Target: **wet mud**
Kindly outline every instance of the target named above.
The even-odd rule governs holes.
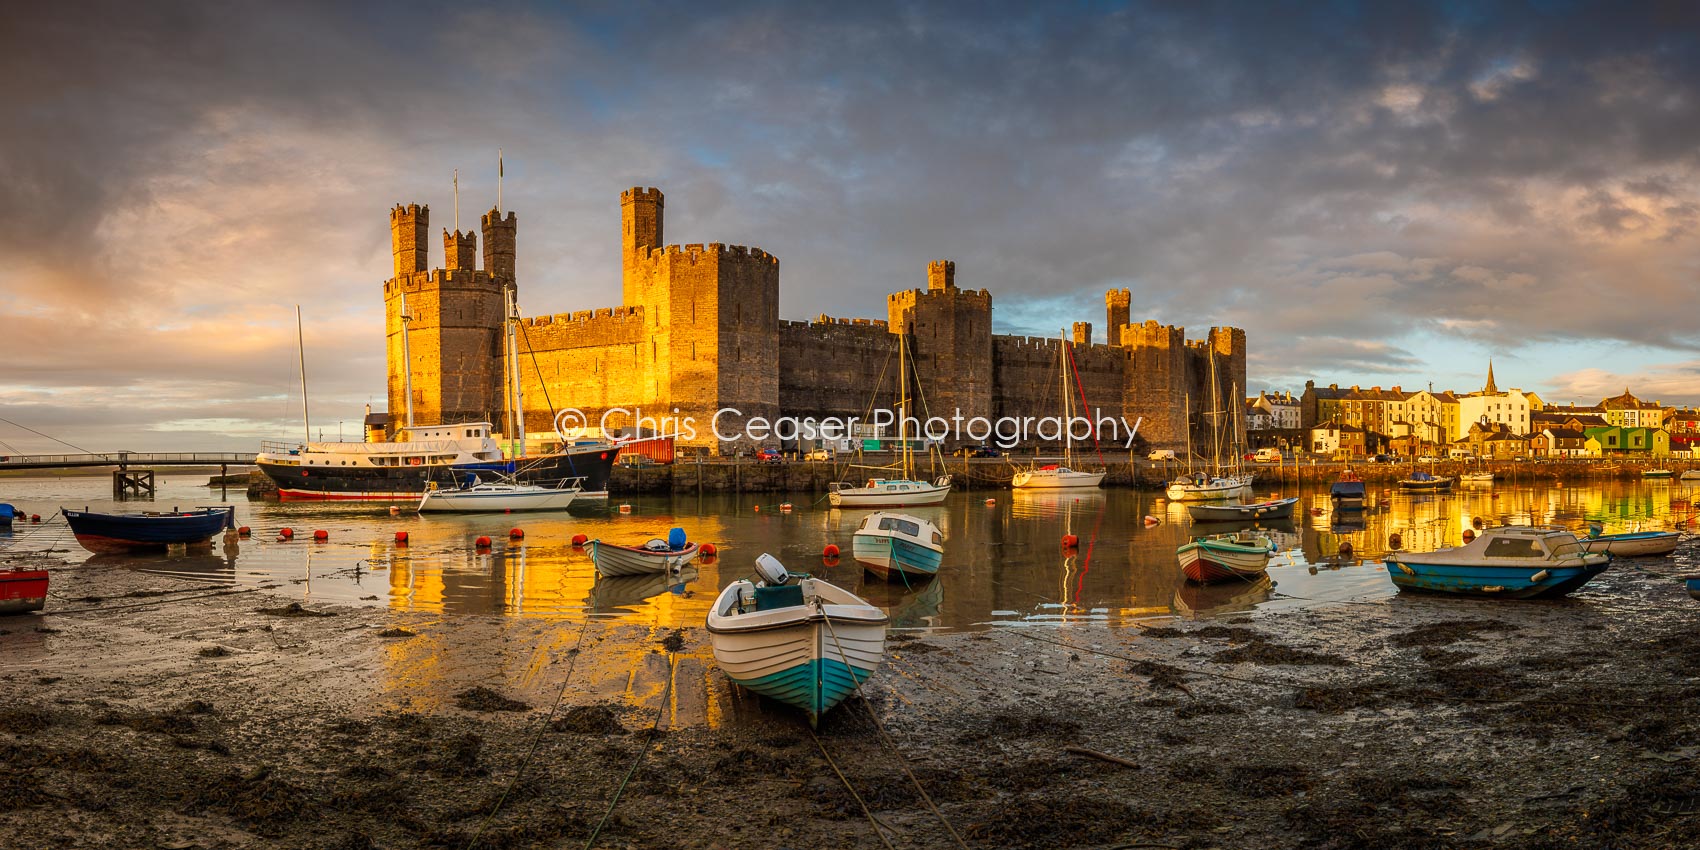
[[[120,569],[58,566],[48,613],[4,620],[0,667],[0,846],[40,848],[458,848],[585,847],[664,848],[882,847],[1042,848],[1668,848],[1700,845],[1700,606],[1664,575],[1690,568],[1695,543],[1650,569],[1618,565],[1569,601],[1508,603],[1417,597],[1293,608],[1225,621],[1161,619],[1135,626],[997,629],[971,634],[894,633],[886,667],[812,731],[798,713],[730,687],[714,667],[706,632],[695,622],[649,625],[403,612],[292,603],[262,594],[198,596],[171,578]]]

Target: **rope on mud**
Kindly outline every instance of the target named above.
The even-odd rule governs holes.
[[[637,756],[617,788],[603,816],[591,833],[585,845],[585,850],[591,850],[597,837],[612,815],[624,791],[648,752],[668,705],[668,700],[676,672],[677,653],[669,651],[668,655],[669,661],[669,672],[655,717]]]
[[[228,590],[222,590],[189,596],[181,596],[176,598],[120,605],[98,605],[84,608],[43,611],[43,615],[57,615],[112,611],[164,605],[191,600],[231,595],[237,595],[258,592],[262,589],[257,587]],[[168,591],[174,593],[179,591]]]
[[[62,509],[56,511],[38,524],[32,523],[35,527],[21,535],[14,536],[5,546],[0,547],[0,551],[12,551],[19,545],[40,532],[49,528],[54,520],[62,515]],[[55,536],[70,529],[68,524],[62,527],[55,527]]]
[[[533,738],[531,744],[516,770],[515,774],[468,842],[465,850],[472,850],[483,833],[493,820],[524,774],[538,749],[544,733],[548,730],[558,709],[582,648],[583,641],[591,623],[587,620],[581,627],[578,638],[570,654],[569,664],[555,699]]]
[[[882,825],[874,815],[869,807],[830,755],[812,725],[809,731],[819,750],[829,765],[861,808],[865,816],[874,829],[876,835],[887,850],[896,850],[886,836]]]
[[[958,847],[968,850],[967,846],[954,827],[936,805],[909,768],[907,758],[889,735],[881,722],[875,709],[862,693],[862,680],[855,680],[853,671],[851,676],[855,682],[854,689],[866,708],[886,747],[894,753],[901,768],[934,815],[950,834]],[[836,633],[831,617],[826,615],[822,606],[823,619],[844,663],[849,666],[849,659]]]

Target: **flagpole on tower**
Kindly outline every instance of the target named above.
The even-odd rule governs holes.
[[[454,210],[455,230],[457,237],[460,231],[459,224],[458,176],[458,169],[455,169],[453,178],[454,196]]]
[[[498,151],[498,197],[497,210],[502,209],[502,186],[504,173],[502,149],[499,146]]]

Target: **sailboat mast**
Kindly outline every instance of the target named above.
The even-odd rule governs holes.
[[[512,384],[504,394],[509,404],[508,414],[510,438],[510,457],[518,457],[524,454],[525,430],[522,386],[519,372],[520,360],[517,344],[516,325],[519,320],[516,291],[511,287],[506,290],[508,319],[506,323],[506,351]]]
[[[411,377],[412,367],[409,344],[409,326],[411,318],[408,309],[404,290],[400,297],[400,315],[404,370],[405,414],[404,423],[406,428],[411,429],[413,425],[413,397]]]
[[[302,317],[300,305],[297,305],[298,352],[301,374],[303,421],[304,431],[307,443],[312,441],[308,407],[307,384],[307,378],[305,368],[304,345],[304,337],[302,327]]]
[[[1063,398],[1063,422],[1065,443],[1064,448],[1064,465],[1072,467],[1072,437],[1071,428],[1072,398],[1070,394],[1068,359],[1068,349],[1067,330],[1059,331],[1060,350],[1061,391]]]
[[[911,463],[910,450],[906,432],[908,389],[906,354],[907,343],[906,338],[906,327],[899,332],[900,359],[899,380],[900,384],[898,434],[900,445],[900,458],[904,480],[911,480]]]

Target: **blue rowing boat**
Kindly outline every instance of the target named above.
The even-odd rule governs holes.
[[[234,527],[232,506],[203,507],[192,511],[149,512],[130,514],[108,514],[62,509],[61,513],[65,516],[77,540],[84,548],[97,553],[115,553],[164,549],[171,545],[192,545],[205,543],[222,530]]]
[[[1502,527],[1484,530],[1475,540],[1465,546],[1426,553],[1392,553],[1384,559],[1390,576],[1400,591],[1423,591],[1511,599],[1558,596],[1572,592],[1606,569],[1610,557],[1606,555],[1585,552],[1575,535],[1565,530],[1524,527]]]
[[[1690,596],[1700,601],[1700,578],[1687,578],[1685,581],[1687,590]]]

